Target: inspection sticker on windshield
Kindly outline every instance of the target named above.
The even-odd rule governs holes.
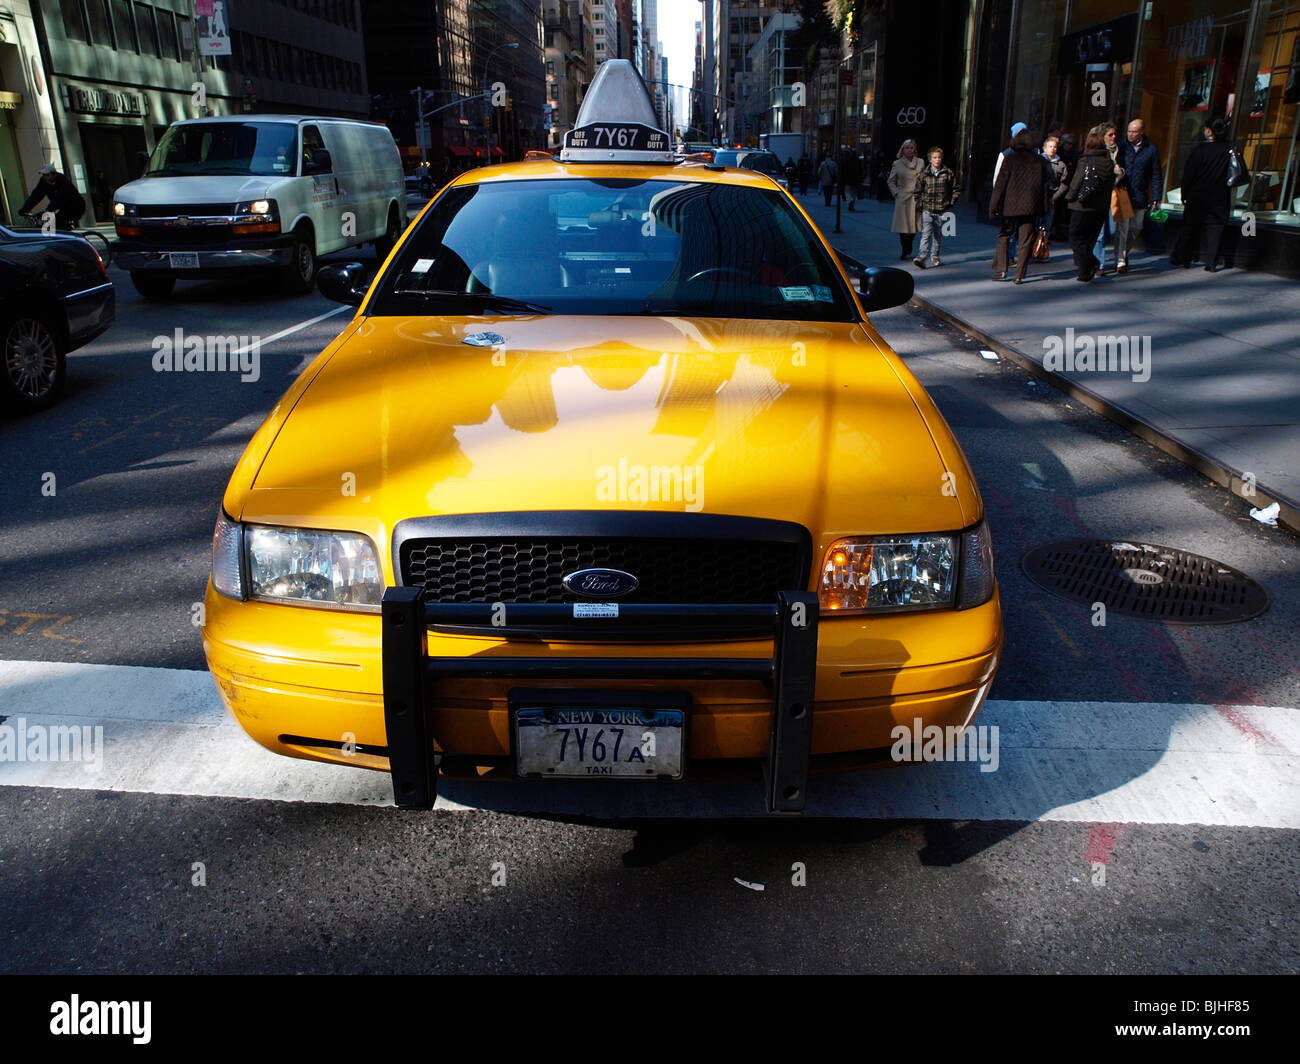
[[[619,604],[573,603],[573,617],[578,618],[617,618],[619,614]]]
[[[779,290],[786,301],[805,301],[809,302],[814,301],[814,297],[813,290],[807,286],[794,286],[790,287],[780,287]]]
[[[424,273],[431,269],[435,261],[430,258],[419,258],[411,268],[411,272],[416,273]]]
[[[816,301],[825,302],[833,302],[834,298],[830,287],[819,285],[811,286],[814,297]]]

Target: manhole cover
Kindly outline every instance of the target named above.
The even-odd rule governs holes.
[[[1213,559],[1160,545],[1087,539],[1075,539],[1043,545],[1027,552],[1021,562],[1025,573],[1038,585],[1059,595],[1089,605],[1102,601],[1108,612],[1181,624],[1220,624],[1252,619],[1269,609],[1269,598],[1263,587],[1239,571]]]

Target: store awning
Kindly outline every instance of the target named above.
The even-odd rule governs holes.
[[[493,156],[497,156],[504,157],[504,151],[499,147],[494,145],[491,149]]]
[[[459,157],[471,157],[471,152],[469,148],[461,145],[447,145],[447,151],[454,156]]]

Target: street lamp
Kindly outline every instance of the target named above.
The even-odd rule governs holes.
[[[484,64],[483,90],[485,94],[489,92],[488,72],[491,59],[497,51],[504,49],[517,49],[519,46],[518,42],[506,42],[499,45],[490,50]],[[488,162],[489,166],[492,161],[491,156],[492,138],[490,128],[486,135]],[[488,107],[492,106],[489,101]]]

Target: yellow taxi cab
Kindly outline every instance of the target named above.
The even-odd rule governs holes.
[[[978,713],[998,666],[1003,631],[990,540],[978,489],[961,448],[924,390],[866,317],[911,298],[910,275],[886,268],[862,270],[858,288],[801,206],[764,174],[675,156],[634,67],[614,59],[603,64],[558,155],[471,171],[450,182],[416,219],[372,279],[358,262],[323,269],[320,290],[360,309],[343,331],[301,374],[251,440],[228,484],[216,525],[203,633],[206,657],[226,706],[253,739],[279,754],[390,771],[398,807],[429,808],[441,773],[548,780],[672,782],[743,764],[762,770],[768,811],[801,811],[812,770],[888,761],[896,724],[967,728]]]

